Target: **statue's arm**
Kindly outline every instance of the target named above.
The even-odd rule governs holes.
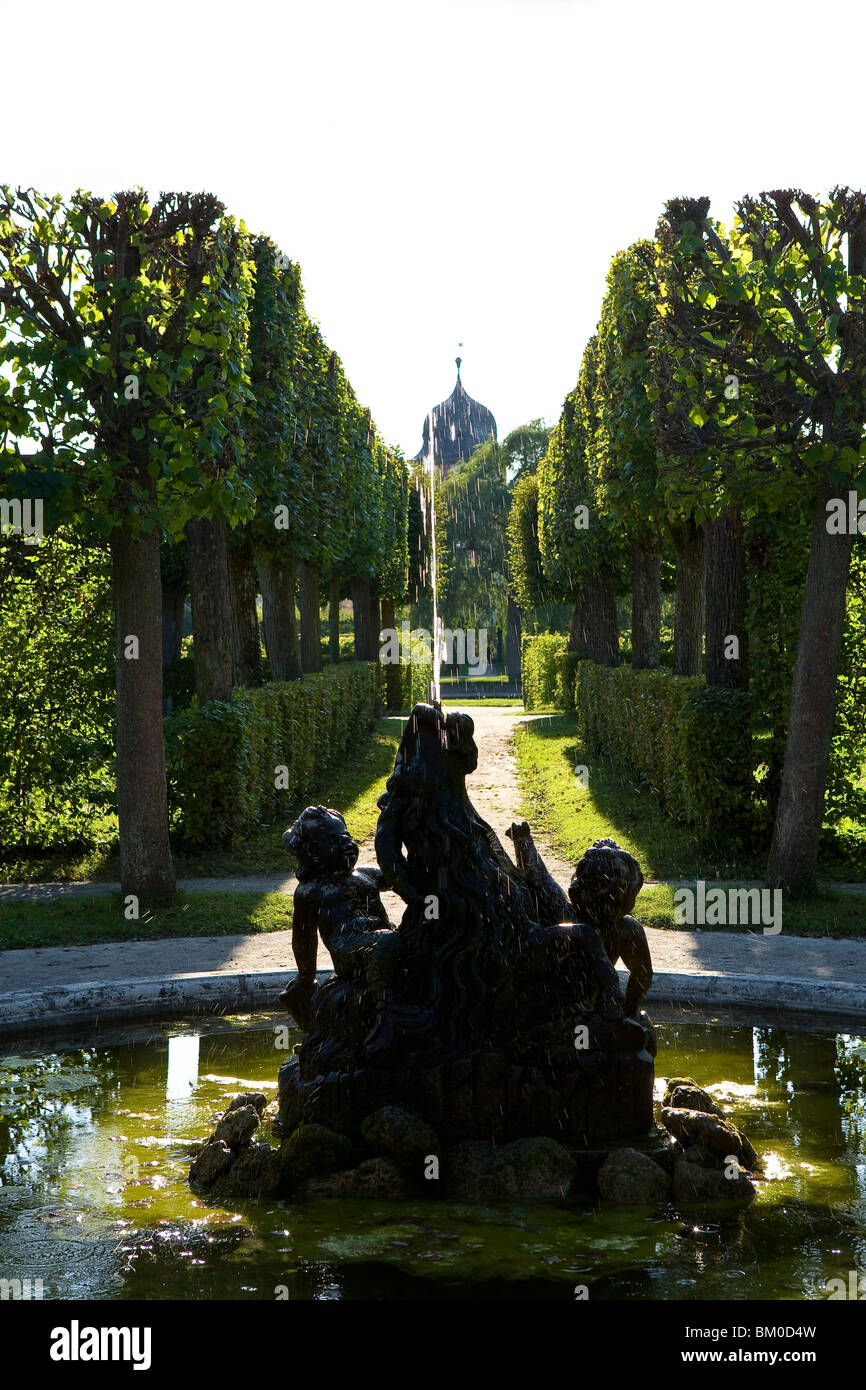
[[[279,996],[282,1003],[301,1029],[308,1033],[312,1026],[310,1003],[317,987],[318,922],[319,917],[317,888],[310,884],[299,884],[295,891],[293,902],[292,947],[297,973]]]
[[[543,925],[553,925],[571,920],[575,914],[566,894],[550,875],[534,843],[528,822],[514,822],[507,833],[513,842],[517,864],[536,900],[539,923]]]
[[[375,846],[376,856],[382,875],[383,886],[394,891],[408,903],[416,901],[421,897],[411,885],[408,872],[408,864],[402,851],[401,818],[398,805],[381,811],[375,837]]]
[[[318,947],[319,895],[311,885],[301,884],[295,891],[293,905],[292,948],[298,974],[298,979],[307,982],[314,981],[316,974]]]
[[[382,870],[378,866],[364,865],[358,867],[356,872],[362,872],[364,876],[370,880],[373,886],[379,893],[388,887]]]
[[[653,977],[651,956],[644,928],[638,920],[630,916],[624,916],[617,925],[616,944],[618,955],[629,972],[625,998],[626,1014],[631,1017],[637,1015],[650,988]]]

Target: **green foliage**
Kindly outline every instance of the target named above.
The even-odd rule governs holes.
[[[603,511],[624,526],[630,538],[641,539],[658,527],[665,517],[659,490],[658,452],[647,388],[650,383],[650,342],[657,297],[654,247],[643,240],[615,256],[609,269],[598,331],[598,426],[593,444],[597,460],[600,501]]]
[[[399,598],[405,589],[408,565],[407,538],[408,477],[403,455],[381,442],[369,413],[358,402],[336,353],[330,350],[318,327],[306,313],[299,268],[285,259],[270,240],[260,237],[254,245],[255,285],[250,327],[251,395],[246,417],[247,469],[258,499],[253,541],[258,551],[282,554],[296,564],[304,560],[323,570],[323,578],[359,576],[374,583],[381,596]],[[286,509],[288,525],[275,525],[277,507]]]
[[[309,390],[310,364],[307,349],[307,322],[299,267],[282,256],[270,238],[257,237],[252,246],[256,282],[250,309],[250,394],[244,424],[247,445],[245,467],[258,502],[252,529],[255,548],[265,552],[286,549],[295,563],[308,557],[305,547],[315,519],[316,500],[309,455],[297,445],[310,427],[309,408],[305,398]],[[291,519],[290,530],[276,529],[276,507],[287,507]]]
[[[582,740],[576,715],[552,715],[520,723],[515,731],[514,749],[521,790],[520,815],[524,815],[562,857],[574,864],[597,838],[612,838],[637,859],[647,879],[709,879],[738,880],[759,878],[764,868],[764,852],[751,838],[737,844],[720,837],[709,839],[694,827],[674,821],[629,768],[599,756],[590,756]],[[866,899],[847,893],[847,904],[840,903],[835,918],[843,932],[846,920],[866,931]],[[644,889],[639,898],[637,916],[644,922],[657,894],[667,893],[667,921],[653,919],[653,925],[672,926],[673,889]],[[817,931],[820,917],[805,917],[803,932]],[[588,780],[575,774],[580,767],[589,767]],[[858,905],[857,917],[848,918],[848,905]],[[786,905],[785,932],[790,928]]]
[[[548,447],[551,431],[540,419],[535,419],[512,430],[502,442],[502,448],[506,456],[509,480],[513,484],[526,475],[535,473]]]
[[[846,238],[865,222],[864,196],[839,188],[822,201],[796,191],[780,191],[738,201],[734,225],[729,235],[709,217],[707,198],[669,202],[658,229],[660,296],[652,393],[657,436],[668,459],[664,480],[673,506],[689,502],[699,522],[725,493],[732,504],[755,505],[755,488],[760,488],[760,507],[776,513],[802,488],[811,493],[827,478],[841,486],[866,486],[866,342],[863,331],[865,281],[846,266]],[[738,395],[729,390],[730,377],[736,377]]]
[[[429,703],[432,674],[432,662],[423,643],[416,637],[410,637],[409,647],[410,659],[405,662],[383,664],[381,668],[384,677],[386,709],[393,711],[410,711],[417,702]]]
[[[112,747],[114,711],[113,680],[114,660],[108,562],[103,550],[89,547],[65,531],[52,534],[37,548],[15,539],[0,544],[0,849],[13,845],[45,847],[72,841],[91,842],[104,828],[114,806]]]
[[[380,596],[398,597],[405,589],[407,565],[407,473],[401,453],[385,446],[304,304],[300,273],[265,237],[254,242],[211,195],[165,194],[151,207],[143,190],[121,193],[112,203],[78,192],[70,200],[2,187],[0,210],[0,495],[43,499],[47,532],[72,522],[81,536],[100,539],[127,523],[134,534],[161,531],[164,588],[182,587],[187,577],[183,527],[195,515],[219,516],[233,526],[250,526],[255,547],[309,561],[328,574],[362,575]],[[72,560],[66,590],[56,576],[48,598],[36,583],[14,589],[21,613],[0,618],[6,652],[18,665],[0,714],[13,740],[0,772],[0,844],[14,835],[41,845],[88,835],[109,809],[108,774],[112,769],[111,722],[103,717],[106,678],[114,672],[111,645],[97,654],[83,623],[63,606],[85,590],[78,558]],[[254,756],[261,709],[257,704],[248,717],[214,712],[207,725],[215,753],[225,760],[239,786],[238,815],[256,821],[261,803],[237,760]],[[184,704],[190,693],[189,661],[184,657],[166,672],[166,691]],[[60,657],[42,603],[54,603],[76,649]],[[54,652],[55,672],[28,679],[32,709],[22,701],[23,674],[44,663],[46,649]],[[47,726],[56,715],[51,754],[42,747]],[[220,835],[233,825],[228,809],[215,823]],[[67,712],[76,700],[83,714],[67,729]],[[274,526],[280,505],[288,512],[289,530]],[[325,758],[330,756],[330,732],[322,725]],[[106,588],[102,557],[94,576]]]
[[[520,477],[514,488],[507,527],[509,564],[514,594],[518,605],[524,609],[531,609],[547,603],[551,597],[549,587],[544,578],[538,539],[538,478],[536,473],[527,473]]]
[[[190,639],[186,639],[184,644],[188,650],[182,652],[181,657],[163,668],[163,693],[165,699],[171,698],[173,702],[172,708],[178,710],[189,706],[195,696],[195,663]]]
[[[779,516],[755,515],[745,530],[747,595],[746,624],[750,689],[758,725],[768,730],[768,738],[761,741],[758,792],[765,803],[769,818],[775,815],[781,781],[788,724],[792,681],[808,555],[809,533],[808,512],[799,507]]]
[[[295,682],[276,683],[236,692],[231,705],[215,701],[171,715],[166,721],[170,816],[173,830],[188,848],[231,842],[288,813],[303,791],[351,751],[360,731],[372,729],[383,695],[382,668],[376,664],[355,662],[333,666]],[[277,790],[278,777],[287,784]]]
[[[552,707],[559,709],[566,709],[566,696],[563,686],[563,662],[566,655],[567,639],[562,634],[544,633],[531,636],[524,634],[521,645],[521,669],[524,706],[528,712]],[[573,708],[573,699],[569,707]]]
[[[354,633],[342,632],[339,635],[339,662],[354,660]],[[330,660],[330,639],[327,634],[320,640],[320,646],[323,664],[328,664]]]
[[[751,700],[743,691],[707,686],[702,679],[671,676],[667,672],[604,667],[584,660],[577,665],[575,700],[587,755],[609,757],[643,779],[674,820],[694,825],[706,834],[742,832],[751,816],[752,772],[751,747]]]
[[[824,817],[825,823],[838,828],[842,836],[859,836],[861,859],[866,849],[863,839],[866,834],[866,681],[866,538],[858,534],[854,539],[844,626],[833,739],[829,763]]]
[[[866,1036],[854,1034],[842,1034],[836,1036],[836,1059],[834,1070],[839,1083],[844,1111],[851,1121],[860,1128],[866,1118]]]
[[[238,424],[247,392],[247,309],[252,283],[247,234],[210,195],[165,194],[150,208],[142,190],[119,194],[113,203],[78,192],[68,201],[0,188],[0,292],[5,308],[0,335],[0,433],[15,443],[3,458],[6,494],[44,498],[47,528],[73,518],[86,532],[107,535],[121,522],[146,533],[158,525],[178,537],[189,515],[216,514],[232,520],[249,513],[253,501],[238,472],[243,446]]]
[[[441,602],[452,627],[494,627],[504,623],[507,604],[508,564],[506,534],[511,495],[508,479],[509,457],[502,445],[491,439],[478,447],[469,459],[452,467],[437,489],[437,529],[441,523],[440,552],[444,561],[440,586]]]
[[[576,596],[586,575],[595,574],[603,567],[621,571],[624,558],[622,538],[610,517],[604,514],[600,452],[597,443],[602,405],[598,338],[594,335],[585,348],[577,385],[565,401],[560,421],[551,433],[548,449],[538,468],[538,534],[542,567],[553,592],[562,599]]]

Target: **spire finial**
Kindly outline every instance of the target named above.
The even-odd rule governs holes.
[[[462,362],[462,358],[458,355],[455,360],[457,366],[458,380],[460,376],[460,370]]]

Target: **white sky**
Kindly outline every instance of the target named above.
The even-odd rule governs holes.
[[[715,214],[727,222],[735,196],[793,184],[818,193],[836,184],[866,185],[866,119],[862,82],[866,11],[861,0],[750,0],[324,0],[104,3],[100,0],[0,0],[0,180],[68,193],[78,185],[106,195],[120,188],[213,190],[254,231],[266,232],[302,267],[308,305],[386,438],[415,454],[425,413],[454,387],[456,346],[463,341],[463,382],[497,417],[500,436],[532,416],[555,422],[598,314],[610,256],[639,236],[651,235],[666,197],[711,194]]]

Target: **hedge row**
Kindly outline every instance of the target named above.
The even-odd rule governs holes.
[[[384,674],[386,707],[390,710],[403,710],[410,711],[416,703],[429,701],[432,675],[432,660],[423,661],[424,651],[423,645],[416,640],[411,643],[410,660],[384,664],[382,668]]]
[[[753,787],[751,740],[751,702],[747,692],[706,685],[704,678],[677,677],[659,670],[635,670],[626,666],[608,668],[583,660],[577,664],[575,699],[585,754],[607,756],[644,780],[674,820],[694,825],[706,833],[743,829],[750,815]]]
[[[567,637],[553,632],[523,636],[521,651],[522,692],[525,710],[530,711],[553,707],[558,710],[574,710],[574,673],[578,659],[575,653],[567,653]]]
[[[214,701],[178,712],[165,720],[170,819],[173,832],[190,847],[226,844],[288,813],[319,777],[352,751],[360,733],[371,729],[385,699],[384,669],[376,663],[346,662],[289,683],[269,683],[259,688],[236,691],[231,704]]]

